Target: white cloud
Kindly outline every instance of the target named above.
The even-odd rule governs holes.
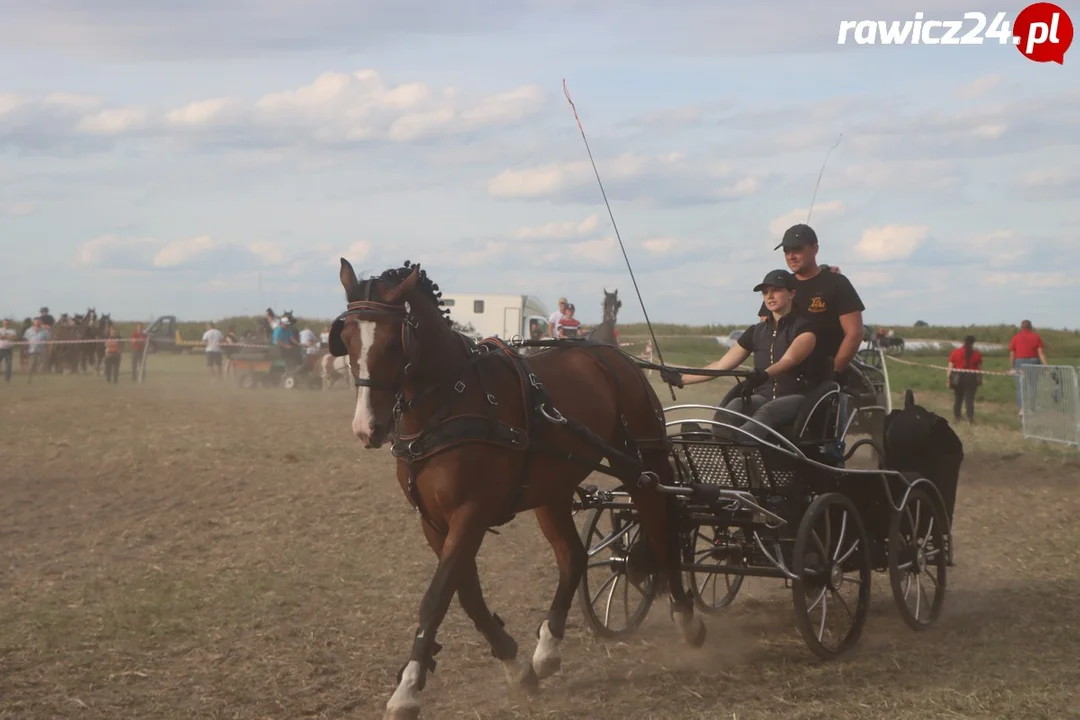
[[[746,197],[760,189],[761,183],[756,176],[748,174],[736,177],[730,165],[692,161],[679,152],[648,156],[625,153],[615,157],[597,160],[597,165],[609,198],[617,200],[647,200],[669,204],[695,204]],[[564,163],[554,163],[519,169],[506,169],[488,181],[488,193],[496,198],[539,200],[543,199],[567,202],[594,202],[595,175],[588,160]]]
[[[855,251],[862,259],[870,261],[882,261],[901,260],[910,257],[926,239],[929,230],[928,226],[887,225],[885,226],[868,228],[864,230],[859,241],[854,246]]]
[[[231,103],[227,98],[216,98],[207,100],[193,102],[180,108],[165,113],[164,119],[168,123],[174,125],[194,126],[208,124],[213,122],[222,115]]]
[[[115,135],[141,128],[149,121],[149,113],[145,108],[129,107],[103,110],[82,117],[74,128],[78,132],[96,135]]]
[[[77,250],[76,257],[78,264],[89,267],[112,267],[118,262],[130,262],[134,260],[137,264],[141,264],[140,259],[148,261],[152,258],[152,251],[161,245],[163,241],[152,238],[128,238],[108,234],[95,237],[81,244]]]
[[[1053,288],[1067,287],[1080,284],[1080,278],[1072,273],[1058,272],[1024,271],[1026,272],[991,272],[984,276],[982,284],[992,286],[1003,286],[1008,287],[1019,294]]]
[[[34,212],[35,208],[34,204],[23,202],[18,202],[0,206],[0,216],[23,216],[28,215]]]
[[[252,102],[233,97],[201,98],[171,109],[156,112],[145,106],[107,107],[97,98],[55,93],[36,99],[0,94],[0,118],[11,117],[18,122],[0,125],[0,142],[30,144],[30,137],[56,139],[83,135],[119,139],[134,133],[193,141],[210,140],[217,145],[232,142],[241,147],[298,146],[310,143],[330,145],[363,141],[412,142],[520,123],[540,110],[546,102],[546,95],[538,86],[526,85],[485,97],[471,98],[454,88],[435,89],[422,82],[389,85],[375,70],[365,69],[354,73],[328,72],[304,86],[266,94]]]
[[[1002,136],[1007,128],[1006,124],[1002,123],[987,123],[976,126],[972,131],[975,136],[982,139],[996,139]]]
[[[270,265],[280,265],[286,262],[286,254],[279,244],[271,241],[255,241],[247,245],[247,249],[254,255]]]
[[[553,222],[538,226],[520,228],[511,234],[515,238],[524,240],[545,239],[562,239],[587,236],[595,233],[598,227],[598,216],[594,214],[579,222],[573,221]]]
[[[1023,186],[1032,188],[1045,187],[1055,187],[1065,185],[1076,180],[1078,176],[1059,169],[1043,169],[1045,170],[1032,171],[1025,174],[1021,177],[1020,181]]]
[[[164,247],[155,254],[153,261],[154,267],[174,267],[186,264],[216,248],[218,244],[208,235],[201,235],[192,238],[167,242]]]
[[[872,159],[866,162],[849,165],[844,168],[843,175],[849,186],[879,189],[943,189],[956,186],[959,181],[954,163],[950,161],[930,159],[887,161]]]
[[[1002,76],[995,74],[990,74],[975,78],[974,80],[960,87],[956,92],[957,97],[967,100],[976,98],[981,96],[998,86]]]
[[[663,254],[668,253],[674,249],[678,243],[677,239],[670,237],[659,237],[644,240],[641,244],[644,249],[653,254]]]
[[[772,219],[769,224],[769,230],[773,237],[780,238],[787,229],[793,225],[805,222],[810,208],[797,208]],[[840,199],[816,204],[813,209],[811,220],[815,221],[830,217],[838,217],[843,215],[846,209],[844,203]]]

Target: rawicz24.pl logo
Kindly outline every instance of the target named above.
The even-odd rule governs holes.
[[[1020,53],[1032,61],[1063,63],[1064,54],[1071,45],[1074,31],[1071,19],[1065,11],[1052,3],[1040,2],[1028,6],[1019,13],[1010,25],[1006,12],[998,12],[990,23],[984,13],[976,11],[964,13],[963,19],[944,20],[926,19],[923,12],[915,12],[913,20],[845,20],[840,22],[837,42],[841,45],[853,42],[860,45],[896,45],[900,44],[925,45],[980,45],[987,41],[997,40],[1000,45],[1011,44],[1017,47]]]

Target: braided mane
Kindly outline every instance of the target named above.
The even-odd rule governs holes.
[[[444,319],[448,326],[452,326],[452,322],[449,316],[451,310],[443,307],[444,303],[441,299],[442,294],[438,286],[427,275],[426,271],[421,269],[419,264],[413,264],[406,260],[402,267],[388,269],[376,278],[369,278],[361,281],[347,292],[347,298],[350,302],[360,300],[364,295],[364,290],[368,285],[376,280],[386,281],[396,286],[405,281],[414,270],[419,270],[419,278],[415,288],[434,304],[445,317]]]

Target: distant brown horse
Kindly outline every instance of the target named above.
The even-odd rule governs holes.
[[[493,655],[504,663],[509,681],[531,690],[561,667],[560,645],[569,608],[588,560],[570,509],[576,488],[595,469],[620,478],[631,495],[652,548],[641,547],[652,570],[665,579],[677,624],[687,642],[699,647],[706,631],[684,586],[668,497],[638,485],[640,479],[673,482],[661,402],[635,362],[616,348],[583,340],[557,342],[555,348],[526,359],[495,337],[476,343],[451,328],[436,287],[417,266],[396,269],[359,282],[349,261],[341,259],[340,279],[349,305],[331,327],[329,349],[336,357],[348,356],[358,393],[351,429],[367,448],[379,448],[390,438],[401,489],[420,515],[423,532],[439,561],[419,610],[419,629],[384,716],[387,720],[419,717],[420,695],[439,648],[434,637],[456,592],[463,609],[489,643]],[[518,645],[484,602],[475,558],[488,529],[532,509],[556,557],[560,579],[531,660],[517,661]]]
[[[618,312],[622,304],[618,297],[618,289],[609,294],[604,287],[604,299],[602,305],[602,322],[596,327],[589,331],[586,337],[591,340],[609,345],[618,346],[618,340],[615,333]]]

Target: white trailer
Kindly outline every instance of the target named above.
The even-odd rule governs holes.
[[[533,336],[540,338],[548,336],[549,311],[539,298],[529,295],[491,294],[444,292],[441,299],[449,310],[451,320],[463,327],[471,326],[476,337],[498,337],[506,341],[517,335],[527,339]]]

